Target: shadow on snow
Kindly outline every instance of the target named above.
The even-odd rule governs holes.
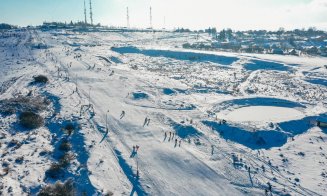
[[[270,70],[283,71],[287,71],[291,70],[291,68],[283,64],[279,63],[266,61],[258,60],[252,60],[251,62],[244,65],[243,65],[245,69],[252,71],[261,70]]]
[[[268,149],[274,147],[280,147],[286,143],[287,141],[287,135],[284,133],[278,131],[272,130],[264,130],[250,131],[234,126],[227,124],[220,124],[216,122],[210,121],[202,121],[203,124],[211,128],[219,133],[222,138],[241,144],[249,148],[254,149]]]
[[[301,108],[305,108],[305,106],[300,103],[295,102],[287,100],[275,98],[265,97],[253,97],[255,98],[235,99],[226,101],[219,103],[216,107],[215,105],[214,110],[215,112],[227,109],[228,108],[235,106],[235,105],[240,107],[253,106],[274,106],[283,107],[294,108],[298,107]]]
[[[71,150],[76,156],[77,161],[81,164],[79,166],[75,171],[71,171],[70,167],[63,169],[56,179],[50,177],[46,174],[45,182],[49,183],[53,183],[58,180],[64,181],[70,178],[74,178],[75,186],[78,195],[86,194],[87,195],[95,195],[99,194],[93,186],[90,181],[88,174],[89,172],[87,168],[87,161],[89,157],[88,153],[85,147],[84,138],[83,134],[80,131],[79,126],[78,119],[69,120],[56,120],[55,117],[61,110],[60,98],[53,95],[49,93],[45,92],[44,95],[53,102],[53,107],[54,111],[53,115],[46,119],[46,126],[49,130],[54,136],[51,142],[54,147],[54,151],[53,151],[52,156],[56,161],[65,153],[59,150],[59,147],[62,142],[66,140],[71,142],[72,146]],[[74,130],[70,136],[66,135],[62,128],[69,124],[73,125]],[[35,194],[38,192],[40,187],[32,187],[30,192]]]
[[[121,54],[132,53],[141,54],[152,57],[162,57],[171,58],[179,60],[186,60],[198,62],[208,62],[217,63],[223,65],[230,65],[239,59],[236,57],[230,57],[212,54],[199,53],[195,52],[181,51],[161,50],[149,49],[139,49],[135,47],[129,46],[125,47],[112,47],[111,50]]]

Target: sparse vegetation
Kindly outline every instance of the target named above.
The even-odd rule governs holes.
[[[58,181],[54,184],[50,184],[42,188],[40,192],[39,191],[38,196],[72,196],[76,195],[76,191],[74,186],[74,182],[73,179],[69,179],[63,183],[59,181]]]
[[[114,195],[113,192],[109,191],[105,193],[104,196],[113,196]]]
[[[32,97],[26,97],[21,96],[17,97],[3,100],[0,100],[0,113],[4,115],[11,115],[17,112],[30,111],[34,112],[38,112],[46,109],[50,102],[49,100],[44,98],[40,96]]]
[[[70,123],[68,123],[64,128],[64,130],[68,133],[66,134],[71,135],[75,129],[75,128],[74,124]]]
[[[19,117],[19,121],[22,126],[29,129],[33,129],[38,128],[42,126],[44,122],[43,118],[39,115],[33,112],[22,112]]]
[[[51,178],[55,179],[59,177],[63,174],[63,168],[61,164],[59,163],[52,163],[52,164],[48,170],[46,171],[46,175]]]
[[[75,155],[73,153],[67,152],[66,152],[59,158],[59,162],[57,163],[52,163],[52,164],[48,170],[47,169],[46,175],[51,178],[56,179],[62,175],[63,175],[65,167],[67,167],[70,163],[71,161],[75,159]]]
[[[37,75],[39,76],[35,76],[33,77],[34,79],[33,83],[35,84],[36,83],[43,83],[44,84],[48,82],[48,78],[46,76],[42,75]]]
[[[67,152],[67,151],[71,150],[72,147],[70,142],[66,140],[63,140],[59,147],[59,150]]]
[[[66,152],[59,160],[59,165],[60,163],[61,167],[67,167],[70,163],[71,161],[75,159],[75,155],[72,153]]]

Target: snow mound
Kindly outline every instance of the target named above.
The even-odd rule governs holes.
[[[244,129],[246,128],[241,128],[234,125],[226,124],[220,124],[216,122],[210,121],[203,121],[202,123],[211,128],[219,133],[221,137],[227,140],[230,140],[236,143],[238,143],[252,149],[268,149],[274,147],[279,147],[284,145],[287,141],[287,136],[285,133],[273,130],[263,130],[251,131]]]
[[[160,108],[170,110],[193,110],[197,107],[193,104],[184,102],[184,101],[177,100],[173,100],[169,99],[170,100],[162,100],[159,104]]]
[[[172,127],[175,131],[177,136],[178,136],[183,139],[189,138],[190,137],[194,137],[204,135],[195,128],[191,125],[185,125],[181,124],[171,121],[171,125]]]

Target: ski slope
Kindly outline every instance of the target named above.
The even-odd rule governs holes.
[[[326,58],[241,54],[207,51],[185,50],[180,47],[183,43],[196,40],[196,34],[171,33],[105,32],[81,33],[58,31],[43,32],[36,30],[26,30],[7,37],[1,37],[0,101],[21,96],[42,96],[50,101],[46,109],[39,113],[45,120],[44,126],[33,130],[24,130],[17,124],[18,114],[0,114],[0,151],[2,166],[0,192],[5,195],[36,195],[45,185],[74,178],[77,194],[102,195],[110,192],[116,195],[264,195],[269,188],[268,181],[272,186],[272,195],[325,195],[327,184],[326,128],[317,127],[315,123],[316,118],[327,116]],[[47,172],[51,164],[58,161],[58,146],[64,137],[71,141],[74,158],[61,176],[50,179]],[[45,85],[31,85],[32,77],[40,74],[47,76],[50,81]],[[67,136],[61,129],[70,122],[75,123],[77,128],[72,135]],[[47,45],[46,49],[32,47],[40,43]],[[23,162],[14,161],[21,156],[25,156]],[[204,33],[200,39],[210,39]],[[137,145],[139,150],[132,150]],[[147,125],[145,118],[150,119]]]

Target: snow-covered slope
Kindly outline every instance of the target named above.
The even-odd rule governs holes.
[[[185,50],[180,48],[185,41],[196,41],[196,35],[166,32],[162,33],[89,33],[24,31],[1,37],[0,107],[12,109],[0,110],[0,149],[1,171],[0,192],[5,195],[34,195],[45,188],[47,184],[73,179],[76,194],[99,195],[110,193],[120,195],[264,195],[266,190],[278,195],[324,195],[327,188],[326,153],[327,145],[326,128],[316,127],[316,119],[327,115],[327,70],[324,66],[327,62],[325,58],[296,57],[240,54]],[[21,112],[32,110],[44,118],[44,125],[35,129],[26,129],[19,123]],[[50,80],[45,84],[33,84],[33,76],[44,75]],[[34,47],[40,43],[43,47]],[[64,148],[67,143],[70,148]]]

